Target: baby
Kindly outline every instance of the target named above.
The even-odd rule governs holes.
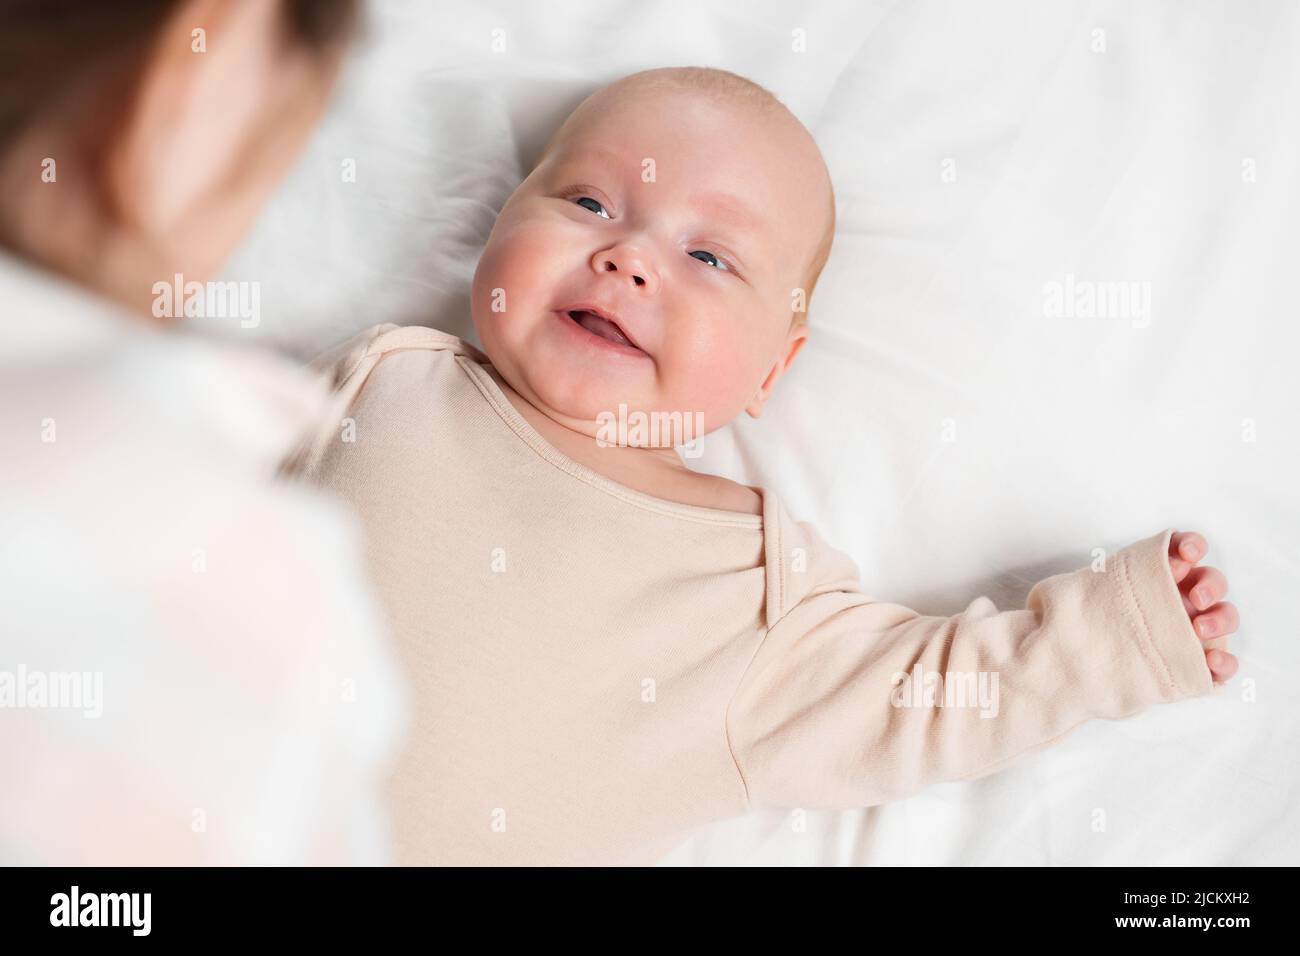
[[[1151,705],[1205,693],[1237,669],[1222,643],[1238,624],[1221,572],[1197,565],[1209,547],[1201,535],[1165,530],[1081,569],[1036,583],[1023,609],[1001,612],[985,597],[953,617],[929,616],[864,594],[855,565],[806,523],[793,521],[772,493],[688,470],[676,448],[746,412],[756,418],[807,338],[806,303],[830,250],[835,219],[830,177],[812,136],[767,90],[725,71],[684,67],[640,72],[598,91],[574,110],[499,215],[474,275],[471,310],[483,350],[430,328],[379,326],[317,361],[335,389],[336,409],[287,467],[349,500],[367,532],[369,568],[414,693],[414,725],[389,786],[397,862],[439,864],[580,864],[652,862],[697,826],[764,806],[858,808],[908,796],[930,783],[977,778],[1058,739],[1088,718],[1125,718]]]

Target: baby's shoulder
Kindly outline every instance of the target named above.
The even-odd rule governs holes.
[[[400,326],[389,322],[375,327],[358,337],[360,355],[380,355],[403,350],[420,350],[464,355],[477,362],[487,362],[487,357],[467,341],[447,332],[424,326]]]
[[[454,335],[425,326],[402,326],[391,323],[384,323],[366,329],[315,359],[311,364],[313,369],[327,378],[334,387],[340,386],[365,359],[372,357],[381,357],[397,351],[418,350],[445,352],[451,355],[464,355],[481,364],[488,358],[468,342]]]

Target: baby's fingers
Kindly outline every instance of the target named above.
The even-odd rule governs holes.
[[[1189,615],[1208,609],[1227,594],[1228,584],[1226,577],[1215,567],[1198,567],[1192,569],[1179,584],[1180,591],[1184,596]]]
[[[1211,567],[1197,567],[1197,563],[1208,553],[1208,542],[1196,532],[1176,532],[1171,536],[1169,550],[1170,569],[1196,633],[1204,641],[1211,644],[1223,643],[1223,639],[1236,631],[1239,621],[1237,609],[1231,603],[1221,602],[1228,589],[1227,579],[1218,569]],[[1238,671],[1237,657],[1222,648],[1216,646],[1205,649],[1206,662],[1215,683],[1227,681]]]
[[[1226,636],[1235,632],[1239,624],[1239,615],[1235,606],[1227,602],[1223,602],[1215,605],[1208,610],[1195,616],[1192,621],[1194,629],[1199,637],[1206,639]]]
[[[1206,652],[1206,661],[1215,682],[1222,682],[1231,678],[1237,672],[1238,664],[1236,657],[1230,653],[1221,649],[1212,649]]]
[[[1176,583],[1181,583],[1194,566],[1208,551],[1208,543],[1203,536],[1195,532],[1175,532],[1171,537],[1169,548],[1169,558],[1171,570]]]

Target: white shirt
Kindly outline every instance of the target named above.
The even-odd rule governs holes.
[[[313,492],[274,481],[275,465],[319,413],[325,394],[312,377],[274,357],[175,330],[155,330],[59,280],[0,254],[0,767],[0,864],[379,863],[389,860],[388,827],[377,792],[405,725],[408,699],[363,573],[358,529],[343,507]]]

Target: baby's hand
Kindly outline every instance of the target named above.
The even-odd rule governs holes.
[[[1203,536],[1194,532],[1176,532],[1171,536],[1169,558],[1171,571],[1181,593],[1184,606],[1196,632],[1206,646],[1206,661],[1215,682],[1224,682],[1237,672],[1238,662],[1234,655],[1221,647],[1228,635],[1236,631],[1239,621],[1238,612],[1233,604],[1221,601],[1228,589],[1226,577],[1216,567],[1196,567],[1197,562],[1208,553],[1208,544]]]

